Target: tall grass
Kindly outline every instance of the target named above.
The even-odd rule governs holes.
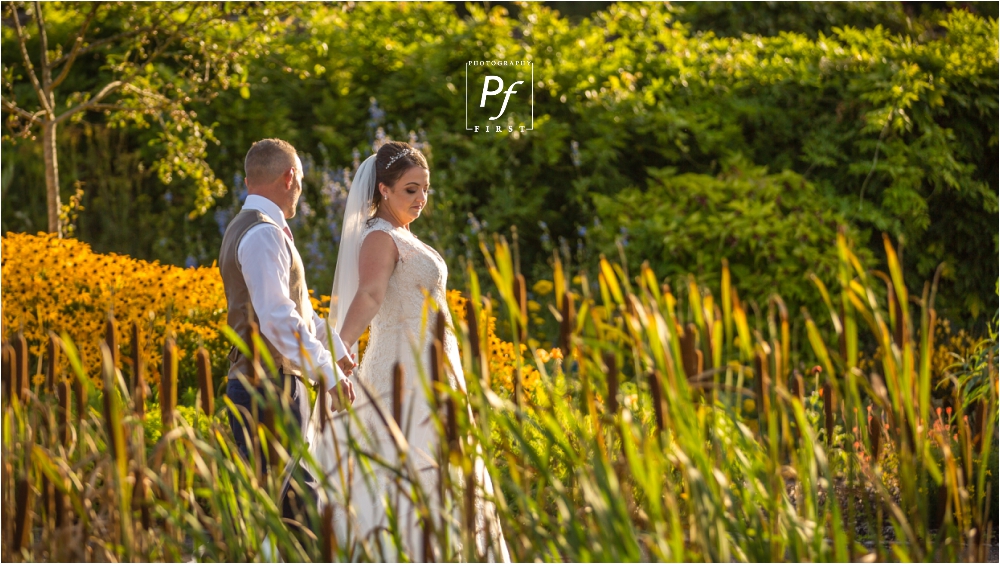
[[[362,427],[338,444],[360,462],[344,472],[389,471],[395,488],[385,499],[390,526],[364,539],[333,518],[350,500],[332,495],[321,510],[310,509],[317,533],[302,533],[280,517],[281,470],[290,459],[314,464],[287,413],[285,393],[264,376],[274,366],[259,338],[236,343],[256,364],[250,380],[264,383],[251,411],[251,443],[265,447],[246,461],[237,454],[224,413],[236,407],[223,395],[215,401],[208,354],[198,352],[200,410],[187,420],[176,407],[176,359],[167,340],[161,382],[162,437],[147,445],[142,421],[147,414],[141,357],[130,360],[128,378],[114,368],[116,327],[109,323],[105,346],[103,390],[94,390],[70,338],[54,337],[45,363],[52,377],[33,389],[28,381],[26,352],[16,339],[4,349],[3,501],[5,515],[3,558],[30,560],[261,560],[279,554],[285,561],[335,559],[478,560],[487,556],[472,543],[476,494],[484,495],[472,468],[481,459],[499,487],[495,500],[513,560],[629,561],[646,560],[772,561],[869,560],[984,560],[995,530],[997,380],[995,333],[957,372],[950,412],[934,405],[930,373],[934,323],[933,284],[911,297],[891,242],[885,241],[887,273],[864,270],[842,233],[836,242],[841,264],[836,288],[815,282],[828,311],[790,313],[777,295],[758,316],[743,302],[724,264],[718,296],[692,279],[681,289],[662,284],[646,265],[636,273],[603,259],[592,280],[580,272],[577,284],[558,256],[553,257],[554,302],[549,308],[560,327],[561,362],[532,349],[533,368],[542,374],[537,393],[524,394],[521,355],[515,355],[515,387],[510,395],[493,392],[485,320],[496,314],[517,348],[532,341],[526,306],[526,283],[515,261],[516,252],[501,238],[481,243],[491,289],[468,268],[466,313],[450,320],[461,342],[468,394],[449,388],[442,351],[422,379],[439,428],[438,471],[431,487],[419,480],[405,437],[397,369],[392,406],[380,406],[379,421],[391,433],[394,457],[379,455]],[[420,513],[423,539],[418,549],[402,544],[396,521],[401,499],[408,498]],[[798,351],[792,344],[791,317],[804,318],[805,336]],[[448,321],[443,312],[426,312],[439,340]],[[332,485],[350,478],[341,474],[323,477]]]

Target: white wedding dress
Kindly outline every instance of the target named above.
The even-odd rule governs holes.
[[[420,519],[407,495],[413,486],[397,482],[392,473],[368,457],[347,453],[348,434],[364,453],[371,453],[395,467],[399,461],[393,438],[361,386],[368,388],[386,418],[392,418],[393,366],[398,361],[403,367],[403,406],[400,427],[409,446],[408,461],[418,472],[423,490],[431,498],[436,528],[441,526],[437,465],[438,433],[433,422],[421,374],[428,380],[435,310],[443,311],[450,327],[445,331],[444,349],[448,382],[452,388],[465,391],[465,381],[457,341],[451,328],[446,295],[447,266],[441,255],[404,228],[396,228],[379,217],[367,221],[361,240],[375,230],[386,232],[394,239],[399,255],[382,304],[371,323],[368,344],[354,379],[357,397],[352,407],[358,418],[352,419],[343,412],[334,415],[325,433],[318,432],[316,408],[310,434],[310,449],[332,486],[327,492],[333,503],[338,544],[366,542],[373,558],[399,559],[387,529],[390,525],[388,507],[394,512],[403,548],[412,560],[423,558],[423,537]],[[491,561],[510,561],[493,501],[494,487],[480,457],[475,462],[476,483],[482,486],[475,498],[476,556]],[[453,546],[461,554],[461,509],[463,501],[458,497],[448,525]],[[343,512],[349,494],[350,514]],[[435,309],[424,312],[429,299]],[[453,470],[451,475],[461,480],[461,473]]]

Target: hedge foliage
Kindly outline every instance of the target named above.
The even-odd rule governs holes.
[[[783,201],[806,200],[824,216],[823,222],[849,221],[863,247],[880,248],[882,231],[904,238],[904,264],[913,280],[928,280],[944,262],[937,306],[943,316],[984,322],[997,307],[997,21],[959,8],[910,14],[897,3],[817,10],[802,4],[781,18],[772,10],[746,30],[764,34],[735,33],[747,11],[737,10],[714,31],[705,26],[716,6],[616,3],[577,22],[542,4],[519,4],[513,16],[505,8],[407,3],[290,6],[288,24],[268,55],[247,71],[250,89],[224,92],[212,105],[196,109],[219,141],[208,157],[220,178],[233,178],[229,194],[218,200],[214,212],[192,221],[185,218],[195,202],[181,181],[165,187],[142,166],[157,150],[143,130],[108,130],[97,115],[63,135],[73,154],[62,168],[67,195],[79,181],[85,189],[79,233],[98,247],[171,262],[209,264],[216,256],[224,221],[238,206],[242,157],[253,139],[274,136],[290,139],[311,161],[306,202],[313,214],[302,213],[296,238],[308,260],[313,287],[329,286],[336,252],[336,205],[352,166],[381,135],[421,142],[430,154],[434,188],[429,213],[413,227],[444,251],[454,273],[477,229],[518,228],[522,263],[529,278],[539,278],[561,237],[584,265],[595,265],[600,250],[588,233],[596,217],[607,235],[640,220],[666,225],[689,198],[682,186],[730,186],[731,162],[769,177],[799,178],[780,190]],[[535,74],[535,131],[526,135],[469,136],[461,126],[465,101],[462,71],[471,59],[531,59]],[[4,172],[3,230],[37,228],[43,216],[38,146],[4,142],[4,152],[17,155],[17,165]],[[770,261],[770,249],[752,246],[700,245],[678,232],[647,230],[649,247],[672,246],[657,272],[693,271],[724,258],[753,265]],[[824,261],[804,244],[796,271],[783,277],[786,297],[808,293],[807,270],[823,270]],[[622,221],[616,207],[652,194],[674,199],[655,207],[670,213]],[[766,218],[777,248],[795,244],[799,229],[776,231],[795,215]],[[758,227],[739,228],[707,213],[704,224],[746,241]]]

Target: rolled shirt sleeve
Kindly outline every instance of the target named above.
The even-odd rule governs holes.
[[[322,373],[331,388],[338,380],[346,378],[325,346],[327,331],[326,322],[316,322],[317,317],[307,300],[305,318],[296,310],[295,304],[289,297],[289,276],[291,261],[283,234],[277,226],[270,224],[254,226],[245,234],[238,247],[237,255],[254,310],[259,320],[261,332],[282,356],[295,362],[311,380],[316,381]],[[332,332],[329,338],[334,341],[337,358],[342,358],[340,350],[345,350],[344,346],[336,332]],[[306,319],[311,319],[315,324],[315,334],[310,328]],[[307,358],[303,358],[297,334]]]

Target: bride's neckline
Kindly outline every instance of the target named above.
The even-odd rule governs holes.
[[[405,226],[396,226],[388,220],[382,217],[378,216],[374,216],[374,219],[386,223],[392,230],[397,231],[401,231],[405,232],[410,235],[419,240],[419,237],[415,235],[412,231]]]
[[[397,227],[392,225],[392,223],[382,217],[376,216],[373,219],[384,222],[394,231],[400,231],[404,232],[437,256],[441,257],[440,253],[433,247],[422,240],[410,230],[401,226]],[[443,257],[441,259],[443,262]]]

